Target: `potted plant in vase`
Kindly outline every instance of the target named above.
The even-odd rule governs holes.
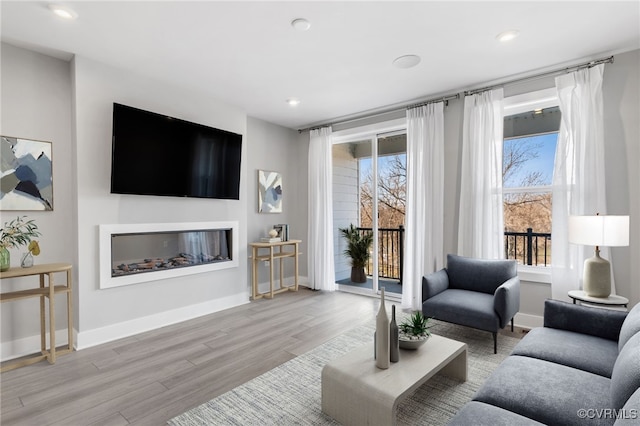
[[[347,228],[338,229],[347,242],[347,247],[344,251],[344,254],[351,259],[351,264],[352,268],[350,281],[357,283],[362,283],[366,282],[366,276],[364,268],[370,257],[369,249],[373,241],[373,234],[368,232],[362,233],[352,224]]]
[[[26,215],[15,219],[9,222],[5,222],[2,229],[0,229],[0,271],[7,271],[10,267],[10,253],[8,248],[16,248],[31,243],[33,238],[41,235],[34,220],[26,220]],[[36,244],[29,247],[29,253],[35,253],[36,249],[39,254],[39,248]]]
[[[429,330],[431,326],[429,323],[430,319],[423,316],[422,312],[416,310],[411,316],[403,320],[403,322],[398,326],[399,330],[399,347],[405,349],[416,349],[424,343],[429,338],[431,334]]]

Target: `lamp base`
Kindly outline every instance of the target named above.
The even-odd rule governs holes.
[[[584,264],[583,279],[583,290],[588,296],[605,298],[609,296],[611,292],[611,276],[610,263],[605,259],[600,257],[599,250],[596,250],[595,256],[585,260]]]

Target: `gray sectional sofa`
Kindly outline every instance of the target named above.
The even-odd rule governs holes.
[[[544,326],[530,331],[485,382],[469,403],[464,406],[451,421],[450,425],[568,425],[640,425],[640,304],[636,305],[629,313],[583,306],[552,300],[545,301]]]

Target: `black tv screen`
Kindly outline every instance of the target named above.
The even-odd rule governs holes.
[[[239,199],[242,135],[119,104],[114,102],[113,112],[111,193],[225,199]]]

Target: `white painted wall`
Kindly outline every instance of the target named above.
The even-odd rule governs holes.
[[[615,55],[615,63],[606,65],[603,84],[605,133],[608,148],[606,158],[606,180],[607,200],[610,214],[630,214],[630,247],[613,248],[612,261],[618,294],[628,297],[632,305],[640,302],[640,211],[640,120],[640,50]],[[451,100],[445,110],[445,185],[444,208],[444,253],[457,253],[460,182],[462,127],[464,99]],[[522,279],[520,324],[535,325],[541,320],[545,299],[552,297],[549,283]],[[555,87],[554,78],[550,77],[505,87],[505,97]],[[401,117],[402,113],[390,113],[386,115],[334,126],[334,131],[348,129],[383,122],[391,118]],[[308,146],[308,133],[305,140]]]
[[[0,47],[1,53],[0,134],[52,142],[54,211],[0,211],[0,224],[19,216],[26,215],[35,221],[43,235],[38,238],[42,253],[34,259],[36,264],[59,262],[73,263],[75,258],[75,243],[74,206],[72,162],[71,125],[71,81],[68,62],[2,43]],[[39,349],[39,302],[36,298],[0,304],[2,360],[12,354],[33,353]],[[2,281],[2,291],[38,286],[38,277]],[[56,323],[66,330],[66,300],[63,294],[56,298],[57,310]],[[25,248],[11,250],[11,267],[19,267],[20,257]],[[62,332],[58,342],[66,342],[66,334]],[[64,275],[56,275],[55,279],[64,282]],[[31,341],[28,337],[38,334],[37,340]]]
[[[299,144],[297,131],[250,117],[247,120],[247,137],[251,142],[251,147],[247,153],[247,231],[248,241],[258,241],[262,237],[266,237],[268,232],[274,225],[284,223],[289,225],[290,239],[302,240],[299,250],[303,253],[299,258],[299,272],[301,285],[307,283],[306,241],[307,237],[306,204],[306,158],[299,158],[298,153]],[[258,195],[257,170],[277,171],[282,174],[283,196],[283,213],[258,213]],[[260,263],[258,274],[258,283],[269,283],[269,267],[264,263]],[[283,262],[285,277],[290,279],[294,272],[294,262],[286,258]],[[279,276],[279,262],[276,262],[275,275]],[[251,280],[251,265],[248,264],[248,276]]]
[[[36,220],[44,236],[39,239],[43,254],[35,258],[37,263],[68,262],[74,266],[74,325],[77,332],[77,346],[81,348],[248,302],[249,296],[247,269],[247,213],[249,206],[247,186],[247,161],[250,141],[246,136],[247,116],[240,108],[223,104],[202,93],[195,93],[179,88],[179,82],[171,84],[151,80],[80,57],[68,62],[2,43],[1,134],[53,142],[54,212],[21,212]],[[118,102],[243,134],[243,156],[240,200],[216,200],[120,195],[109,194],[112,102]],[[177,223],[207,221],[239,221],[240,267],[104,290],[99,290],[98,225],[129,223]],[[36,351],[39,345],[38,299],[1,304],[2,360]],[[64,336],[66,327],[64,298],[59,296],[56,322],[60,336]],[[3,280],[3,292],[24,286],[22,280]],[[13,267],[18,265],[20,251],[13,252]],[[2,212],[2,222],[13,217],[13,213]],[[290,132],[289,140],[298,139]],[[63,343],[67,339],[58,337],[58,342]],[[306,221],[302,226],[306,233]]]
[[[630,247],[612,249],[612,262],[616,283],[617,293],[629,298],[632,305],[640,302],[640,214],[640,120],[640,50],[615,55],[615,63],[605,65],[603,89],[604,105],[604,127],[607,149],[605,160],[608,214],[630,214]],[[464,103],[462,99],[450,101],[445,111],[445,253],[455,253],[457,248],[457,231],[460,185],[460,176],[463,107]],[[521,313],[540,317],[543,313],[544,299],[552,297],[549,284],[522,280]],[[549,77],[525,83],[505,86],[505,97],[555,87],[554,77]]]
[[[177,85],[156,81],[81,57],[75,57],[72,63],[72,74],[74,85],[75,157],[77,206],[78,252],[77,266],[78,314],[78,347],[82,348],[127,334],[134,333],[248,302],[247,259],[247,155],[249,142],[246,137],[246,115],[238,108],[217,102],[203,92],[196,93],[183,90]],[[113,101],[124,104],[245,135],[243,139],[243,149],[240,200],[220,200],[110,194],[110,168],[112,107]],[[240,244],[240,267],[236,268],[107,289],[99,289],[98,226],[102,224],[176,223],[232,220],[239,222]]]
[[[154,81],[83,58],[77,58],[71,63],[2,43],[1,50],[0,134],[53,142],[54,212],[26,212],[40,226],[42,254],[36,258],[37,264],[64,261],[74,264],[74,287],[75,323],[81,347],[249,301],[247,241],[256,239],[273,223],[290,223],[292,235],[306,241],[307,225],[307,187],[308,133],[296,135],[294,131],[247,117],[241,109],[218,102],[203,94],[180,89],[178,81],[171,84]],[[244,134],[241,201],[184,199],[109,194],[111,118],[111,104],[115,101]],[[98,290],[98,225],[104,223],[194,222],[238,219],[240,223],[240,267],[233,271],[217,272],[105,290]],[[640,302],[640,123],[640,50],[616,55],[614,64],[606,65],[604,83],[607,191],[610,213],[631,214],[631,247],[614,249],[612,260],[619,294],[629,297],[632,304]],[[445,112],[445,252],[456,253],[462,108],[462,99],[450,102]],[[1,304],[2,359],[38,348],[37,299]],[[285,213],[274,222],[269,215],[257,215],[256,169],[263,168],[281,170],[285,177]],[[543,300],[550,295],[549,285],[523,282],[521,313],[533,316],[542,315]],[[542,79],[531,83],[507,87],[506,96],[554,86],[553,79]],[[64,328],[64,298],[59,298],[57,324]],[[21,286],[18,280],[3,280],[3,292]],[[301,274],[306,275],[306,258],[301,257]],[[12,253],[12,264],[17,267],[18,251]],[[1,212],[3,222],[14,215]]]

